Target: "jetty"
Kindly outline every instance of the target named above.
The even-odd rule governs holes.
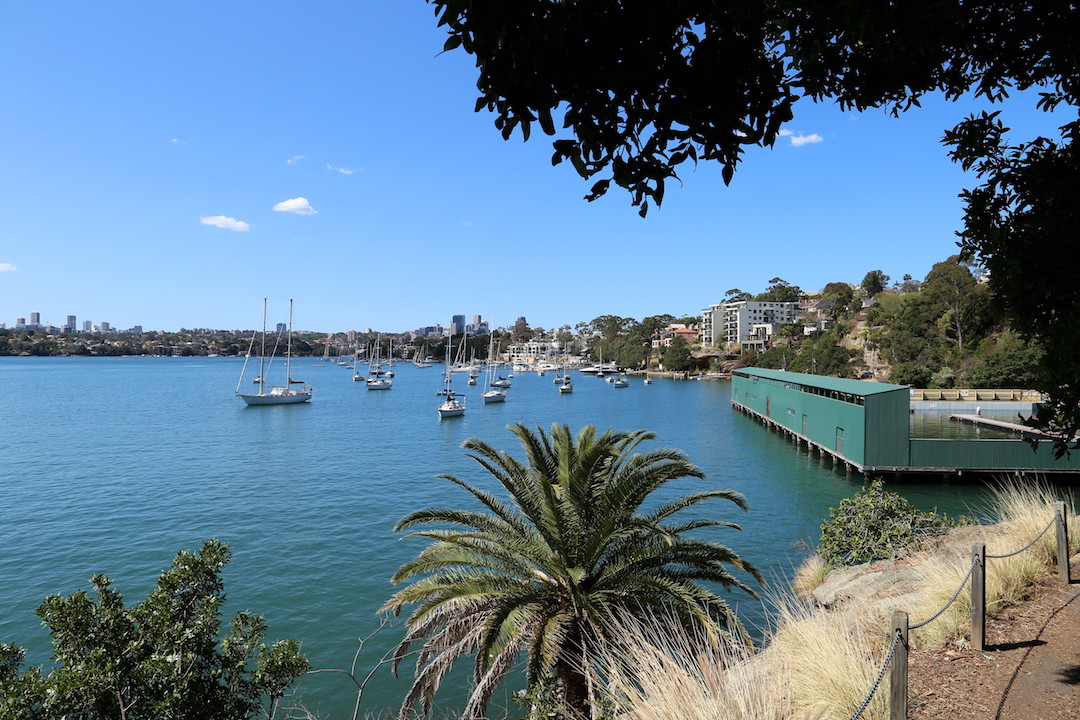
[[[953,421],[1007,431],[1024,436],[1050,440],[1055,440],[1056,436],[1035,429],[1021,424],[976,415],[964,414],[950,414],[949,419]]]

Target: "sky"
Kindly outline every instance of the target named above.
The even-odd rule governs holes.
[[[452,314],[479,315],[502,326],[524,315],[533,327],[553,328],[611,314],[639,319],[656,314],[695,315],[733,288],[761,293],[775,276],[811,292],[833,281],[859,283],[869,270],[923,278],[934,264],[954,254],[963,211],[957,194],[977,181],[950,162],[940,136],[977,106],[932,98],[897,120],[880,111],[856,114],[802,100],[774,149],[749,149],[730,187],[723,186],[719,166],[702,164],[668,187],[663,206],[641,219],[621,189],[591,203],[582,199],[592,186],[567,164],[551,167],[551,139],[536,131],[529,142],[502,139],[489,113],[475,111],[477,68],[463,51],[440,53],[445,39],[430,6],[418,0],[229,1],[0,1],[0,203],[0,324],[39,312],[43,322],[60,326],[69,315],[122,329],[252,329],[261,323],[262,299],[269,297],[271,322],[284,321],[293,297],[296,329],[333,332],[369,328],[390,333],[450,322]],[[1023,99],[1008,106],[1007,124],[1025,132],[1054,133],[1058,124]]]

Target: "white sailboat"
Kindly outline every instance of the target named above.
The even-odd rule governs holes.
[[[487,390],[481,396],[485,404],[501,402],[505,401],[508,393],[506,389],[494,386],[495,374],[497,367],[496,356],[494,342],[494,335],[492,332],[489,345],[488,368],[485,374]]]
[[[558,388],[558,392],[561,394],[569,394],[573,392],[573,383],[564,362],[560,371],[560,375],[555,378],[559,381]]]
[[[446,368],[444,372],[444,389],[439,394],[445,396],[445,400],[438,406],[438,414],[440,418],[461,416],[465,411],[465,404],[463,399],[459,400],[463,395],[454,392],[450,389],[451,379],[451,338],[447,340],[446,360]]]
[[[426,343],[421,345],[420,349],[415,351],[413,363],[416,368],[430,368],[433,364],[427,360],[426,351]]]
[[[266,360],[266,301],[264,297],[263,313],[262,348],[260,354],[260,368],[257,393],[241,393],[240,388],[251,352],[250,347],[235,393],[239,397],[248,405],[273,405],[302,403],[310,400],[312,396],[311,386],[291,378],[291,360],[292,310],[293,302],[290,298],[289,321],[285,368],[285,386],[268,386],[266,380],[269,369]],[[251,341],[253,346],[255,337],[254,333]]]
[[[378,336],[369,362],[369,376],[365,381],[366,389],[371,391],[380,390],[388,390],[392,388],[393,382],[382,369],[379,361],[380,339]]]

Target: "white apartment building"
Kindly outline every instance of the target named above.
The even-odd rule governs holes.
[[[782,325],[794,323],[800,314],[799,302],[738,301],[713,305],[703,311],[701,336],[702,344],[707,347],[725,345],[734,350],[742,351],[751,350],[760,352],[766,350],[773,335],[777,333]]]
[[[526,364],[531,364],[542,361],[551,361],[566,352],[566,348],[561,346],[555,339],[534,339],[524,343],[517,343],[509,345],[505,352],[509,362],[518,362]]]

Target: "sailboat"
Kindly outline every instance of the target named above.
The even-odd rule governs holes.
[[[557,376],[557,380],[562,380],[558,386],[558,392],[561,394],[569,394],[573,392],[573,384],[570,376],[565,364],[565,357],[564,359],[564,363],[561,368],[560,372],[560,376]]]
[[[266,300],[264,297],[263,312],[262,346],[260,354],[260,368],[257,393],[241,393],[240,389],[255,340],[254,333],[235,394],[248,405],[268,405],[295,404],[309,401],[313,395],[311,386],[291,378],[291,350],[293,302],[290,298],[290,304],[285,376],[287,382],[282,386],[267,386],[266,380],[268,367],[266,361]]]
[[[430,368],[433,364],[427,361],[426,352],[426,343],[424,343],[419,350],[415,351],[413,363],[416,368]]]
[[[494,335],[492,332],[489,345],[488,368],[486,374],[486,380],[487,390],[481,396],[485,404],[501,402],[505,401],[508,391],[494,385],[495,372],[497,368],[496,355],[494,351]]]
[[[379,361],[380,338],[377,337],[369,362],[369,377],[365,380],[366,390],[388,390],[392,388],[392,381],[382,370]]]
[[[510,388],[512,383],[510,379],[514,376],[510,374],[508,379],[497,375],[498,362],[497,356],[489,359],[490,362],[494,363],[491,369],[491,374],[489,383],[492,388],[497,388],[503,390]]]
[[[451,380],[451,339],[447,340],[446,361],[446,368],[444,372],[444,390],[438,394],[445,396],[445,400],[438,407],[438,414],[440,418],[460,416],[464,414],[465,410],[465,402],[457,399],[463,395],[453,392],[450,388]]]

